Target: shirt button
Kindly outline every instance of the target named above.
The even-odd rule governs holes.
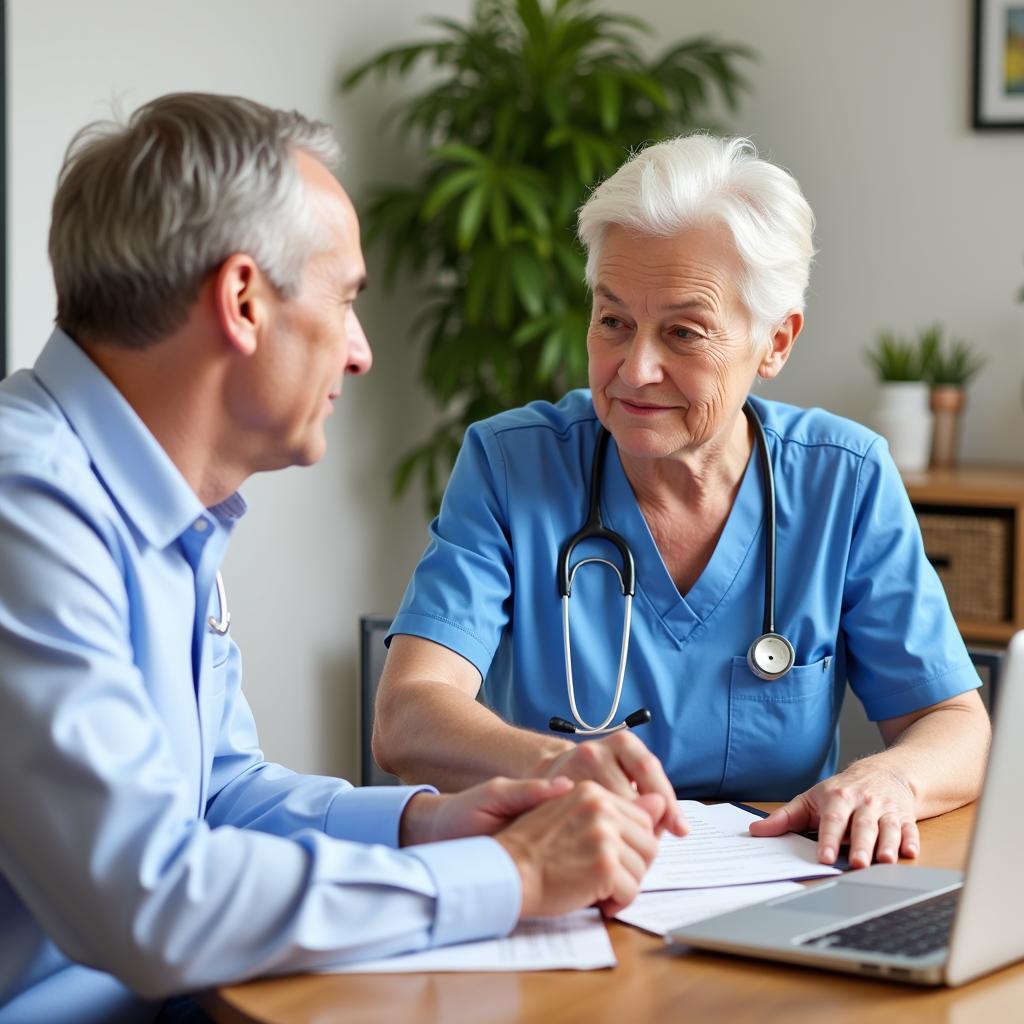
[[[199,533],[204,533],[208,528],[209,524],[207,520],[203,518],[199,518],[194,522],[193,527],[194,530]]]

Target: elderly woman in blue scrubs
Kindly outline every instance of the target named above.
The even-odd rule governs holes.
[[[990,733],[975,672],[923,546],[913,511],[883,439],[861,426],[818,409],[800,409],[749,394],[756,381],[780,373],[801,330],[812,249],[813,215],[795,180],[743,140],[697,135],[648,146],[595,190],[578,217],[593,301],[588,340],[590,389],[572,391],[555,405],[537,402],[478,423],[468,431],[427,546],[391,628],[389,652],[379,691],[373,747],[380,765],[406,779],[458,789],[494,775],[590,778],[619,793],[652,792],[698,798],[780,800],[785,805],[750,830],[765,835],[817,827],[819,859],[833,862],[845,836],[854,867],[918,854],[917,821],[967,803],[979,793]],[[559,736],[548,729],[552,715],[571,720],[557,566],[561,551],[587,518],[594,453],[602,427],[610,434],[598,495],[603,524],[625,539],[635,559],[636,581],[618,721],[635,708],[650,709],[650,723],[593,738]],[[574,577],[569,614],[573,694],[580,719],[598,725],[611,708],[618,675],[624,601],[616,573],[588,563]],[[775,630],[792,644],[792,667],[778,678],[761,678],[747,656],[764,627],[768,493],[753,421],[742,409],[747,398],[763,430],[775,489],[776,541]],[[837,722],[847,683],[879,728],[887,748],[837,773]],[[588,540],[572,557],[623,562],[614,546]],[[682,835],[687,826],[672,801],[662,826]]]

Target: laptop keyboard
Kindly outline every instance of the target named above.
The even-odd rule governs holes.
[[[824,948],[836,948],[919,957],[929,954],[947,945],[954,915],[961,892],[959,888],[849,926],[843,927],[805,941],[802,945]]]

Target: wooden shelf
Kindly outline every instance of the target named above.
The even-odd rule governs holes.
[[[984,515],[987,511],[1010,519],[1010,541],[1008,554],[1009,608],[1011,618],[1002,620],[986,620],[961,615],[957,617],[957,624],[963,636],[970,642],[1005,645],[1016,630],[1024,629],[1024,466],[1009,466],[975,464],[940,470],[931,470],[921,473],[903,473],[903,480],[913,505],[921,511]]]
[[[989,643],[1005,647],[1019,627],[1011,622],[984,622],[960,617],[957,621],[958,626],[963,636],[970,641]]]

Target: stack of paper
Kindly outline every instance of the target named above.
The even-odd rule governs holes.
[[[784,895],[801,888],[796,882],[779,882],[700,889],[643,892],[624,910],[616,916],[618,920],[658,935],[664,935],[677,928],[746,906]]]
[[[732,804],[705,806],[695,801],[678,801],[690,825],[690,833],[682,839],[666,833],[662,836],[657,858],[642,882],[642,891],[701,888],[797,879],[839,874],[839,869],[818,863],[815,843],[796,834],[767,838],[752,837],[749,833],[749,825],[757,816]]]
[[[392,973],[454,971],[525,971],[567,969],[587,970],[616,966],[616,959],[599,910],[588,909],[554,918],[528,918],[521,921],[511,934],[504,938],[437,948],[384,959],[343,965],[326,969],[330,973]]]
[[[658,856],[643,881],[640,896],[616,917],[624,922],[662,936],[673,929],[752,904],[779,897],[800,888],[792,879],[838,874],[838,869],[818,863],[815,843],[799,835],[766,838],[751,837],[748,826],[757,816],[731,804],[706,806],[695,801],[679,801],[690,825],[690,833],[683,839],[667,834],[661,838]]]

